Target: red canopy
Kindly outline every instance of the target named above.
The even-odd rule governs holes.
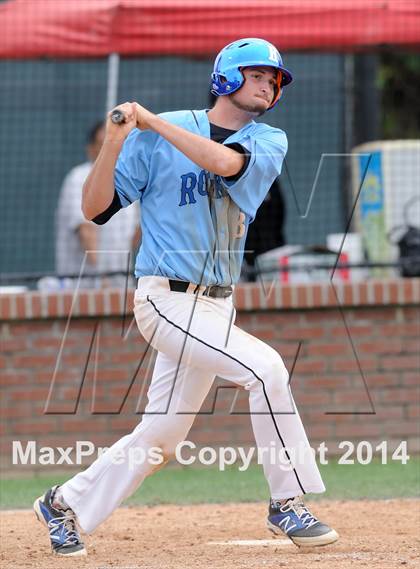
[[[102,56],[114,52],[121,54],[175,54],[203,56],[213,54],[230,41],[242,37],[262,37],[272,42],[281,50],[310,50],[355,51],[385,44],[410,47],[420,47],[420,2],[416,0],[10,0],[0,5],[0,58],[33,58],[43,56],[70,57]]]

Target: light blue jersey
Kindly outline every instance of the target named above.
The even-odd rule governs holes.
[[[135,129],[127,137],[117,162],[115,172],[115,184],[122,206],[126,207],[136,200],[141,202],[142,243],[136,260],[135,273],[137,277],[155,275],[207,285],[225,286],[237,283],[240,274],[248,225],[252,220],[276,177],[280,174],[284,157],[287,151],[287,138],[282,130],[252,121],[228,138],[224,144],[239,143],[251,153],[247,168],[238,180],[230,181],[202,169],[157,133]],[[163,119],[202,136],[210,138],[210,128],[206,110],[164,113],[160,115]]]

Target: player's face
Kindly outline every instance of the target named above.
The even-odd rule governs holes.
[[[273,100],[275,91],[277,76],[277,71],[269,67],[259,66],[261,67],[249,67],[242,70],[245,80],[243,86],[237,91],[230,96],[233,104],[238,108],[259,116],[263,114],[269,107]]]

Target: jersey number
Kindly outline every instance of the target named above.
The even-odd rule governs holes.
[[[237,229],[235,236],[235,238],[239,239],[243,237],[245,233],[245,214],[242,212],[240,212],[239,215]]]

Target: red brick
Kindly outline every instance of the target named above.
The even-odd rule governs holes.
[[[25,335],[25,337],[32,333],[39,333],[41,330],[50,329],[52,325],[44,325],[38,322],[25,321],[23,322],[14,322],[8,324],[9,330],[12,337]]]
[[[58,314],[58,299],[57,294],[50,294],[48,295],[47,304],[48,316],[51,317],[56,317]]]
[[[16,338],[18,339],[0,340],[1,353],[10,353],[14,352],[23,351],[27,348],[27,342],[26,338]]]
[[[134,292],[132,289],[128,289],[127,291],[126,302],[126,314],[132,314],[134,307]]]
[[[326,392],[312,392],[308,393],[300,393],[298,397],[296,394],[296,398],[300,405],[321,406],[329,405],[331,401],[331,396]]]
[[[350,386],[349,378],[342,376],[331,376],[333,377],[325,376],[316,377],[305,380],[304,387],[305,385],[305,389],[332,388],[337,389]]]
[[[310,310],[302,310],[299,314],[297,319],[295,315],[290,318],[290,324],[296,324],[297,321],[300,326],[306,326],[308,323],[311,327],[315,324],[319,325],[321,323],[325,326],[329,327],[334,319],[333,311],[322,309],[312,309]]]
[[[265,326],[268,324],[276,328],[282,328],[296,322],[296,318],[291,316],[289,313],[283,313],[277,310],[275,311],[270,311],[260,312],[256,314],[251,315],[247,315],[247,319],[243,319],[244,315],[243,316],[240,312],[237,316],[242,318],[244,323],[247,321],[251,320],[252,328],[258,329],[260,325]]]
[[[379,321],[389,320],[394,321],[396,320],[396,309],[393,307],[383,307],[379,308],[374,306],[371,308],[366,308],[354,310],[354,313],[358,320],[372,320],[376,322]]]
[[[41,317],[42,312],[41,297],[39,293],[33,293],[31,297],[32,318],[37,318]]]
[[[312,287],[312,291],[314,306],[318,306],[322,305],[322,289],[321,285],[315,285]]]
[[[0,315],[2,320],[6,320],[10,318],[11,316],[11,300],[10,295],[1,295],[0,298]]]
[[[85,365],[87,360],[87,353],[81,354],[69,353],[71,354],[66,354],[62,355],[60,361],[61,365],[65,366],[80,367]],[[91,355],[90,362],[91,364],[94,360],[97,356],[99,362],[101,358],[101,354],[97,355],[94,351]]]
[[[320,326],[315,326],[311,327],[288,327],[281,331],[280,336],[285,339],[302,340],[307,339],[318,338],[323,337],[325,333],[325,329]]]
[[[15,426],[14,431],[18,434],[27,434],[30,438],[34,434],[50,433],[53,429],[53,424],[56,422],[51,421],[45,422],[39,422],[25,423],[21,422]]]
[[[284,358],[289,357],[293,357],[296,355],[298,347],[298,343],[290,343],[280,342],[282,343],[276,342],[270,342],[271,347],[272,347]]]
[[[24,391],[14,390],[10,395],[10,399],[18,401],[24,400],[36,401],[45,400],[48,392],[44,389],[25,389]]]
[[[420,309],[417,304],[417,306],[406,306],[401,309],[403,314],[405,318],[405,320],[415,320],[417,324],[418,328],[420,324]]]
[[[297,298],[298,306],[300,307],[304,307],[308,306],[307,299],[307,287],[305,286],[299,285],[296,287],[297,293]]]
[[[315,373],[324,372],[326,371],[326,360],[300,360],[299,358],[295,365],[294,374],[303,374],[307,373],[311,374]]]
[[[420,424],[416,421],[412,421],[406,420],[404,421],[388,421],[387,426],[388,432],[392,433],[394,437],[395,436],[400,435],[400,436],[411,435],[420,435]]]
[[[359,364],[358,363],[355,357],[351,359],[343,359],[331,361],[330,366],[333,371],[337,371],[359,373],[359,365],[363,371],[365,371],[377,369],[377,363],[375,359],[359,359]]]
[[[405,353],[414,353],[418,354],[420,351],[420,338],[415,338],[417,339],[407,339],[403,341],[403,346],[402,351]]]
[[[63,310],[65,315],[70,315],[71,310],[73,305],[73,293],[64,293],[62,297],[62,302]]]
[[[344,286],[344,300],[343,304],[350,306],[354,305],[353,304],[353,293],[354,285],[350,283]]]
[[[34,348],[38,349],[42,349],[51,348],[58,351],[62,344],[62,339],[49,337],[45,338],[41,337],[42,338],[34,338],[32,344]],[[76,345],[76,341],[74,339],[66,338],[65,346]]]
[[[12,371],[8,372],[4,372],[0,374],[0,385],[4,386],[23,385],[27,383],[29,384],[30,379],[31,379],[29,375],[25,374],[18,374]]]
[[[351,349],[350,344],[310,344],[306,348],[306,353],[309,355],[324,355],[328,356],[341,354],[346,355]]]
[[[383,430],[383,426],[379,424],[373,424],[361,421],[363,417],[359,416],[359,422],[357,423],[345,425],[337,425],[335,429],[335,435],[339,437],[346,437],[351,439],[358,437],[367,437],[378,436],[382,434]],[[355,452],[350,458],[356,459]]]
[[[369,396],[363,383],[353,388],[353,390],[337,390],[334,395],[334,399],[337,404],[361,404],[364,410],[370,410],[370,405]],[[354,410],[359,410],[359,409],[353,406]]]
[[[389,302],[392,304],[397,304],[398,302],[398,284],[395,282],[390,282],[389,284],[388,282],[389,298]]]
[[[373,286],[374,288],[374,299],[376,303],[381,304],[384,302],[384,283],[382,282],[375,282]]]
[[[372,336],[374,333],[374,328],[371,324],[359,325],[354,324],[348,326],[349,332],[352,338],[360,336]],[[331,337],[338,336],[349,336],[343,322],[342,326],[336,326],[331,329]]]
[[[113,293],[110,293],[110,297],[109,301],[111,310],[111,314],[115,314],[118,315],[122,312],[120,308],[120,294],[115,292],[111,292]]]
[[[17,318],[22,319],[26,318],[27,314],[26,315],[25,299],[25,295],[21,294],[17,294],[15,298],[16,308],[16,312]]]
[[[245,292],[243,287],[239,285],[237,286],[236,286],[233,298],[234,300],[234,304],[237,309],[243,309],[245,304]]]
[[[376,407],[376,411],[378,420],[391,419],[399,419],[404,417],[404,406],[398,406],[398,407],[389,405],[391,406],[386,406]]]
[[[115,369],[109,368],[107,369],[102,369],[98,370],[98,374],[97,379],[98,383],[105,382],[119,381],[128,380],[132,374],[127,369],[121,368]]]
[[[252,304],[252,308],[255,309],[260,307],[260,298],[259,287],[257,286],[253,286],[251,289],[251,296]]]
[[[89,296],[87,292],[81,292],[78,294],[79,310],[81,315],[88,315],[89,311],[88,304],[88,298]]]
[[[126,364],[133,363],[140,363],[143,354],[136,351],[130,352],[123,352],[111,354],[109,359],[113,363],[122,363]]]
[[[105,308],[104,295],[102,291],[98,291],[94,293],[94,300],[95,314],[96,316],[100,316],[104,315],[105,311]]]
[[[333,307],[335,306],[339,306],[339,301],[337,297],[338,295],[336,288],[332,282],[328,290],[328,297],[327,295],[328,300],[327,301],[329,306]]]
[[[53,366],[56,362],[56,358],[52,356],[38,355],[30,355],[26,356],[13,357],[13,364],[15,368],[29,368],[49,366]]]
[[[21,405],[17,406],[11,406],[0,410],[0,414],[3,420],[6,419],[11,419],[24,417],[28,417],[34,411],[31,409]],[[5,421],[3,422],[10,427],[10,421]]]
[[[412,385],[418,386],[420,382],[419,381],[419,374],[417,373],[408,373],[406,372],[402,374],[402,380],[401,382],[403,386]]]
[[[418,402],[417,404],[411,405],[409,405],[406,409],[406,416],[409,418],[419,418],[420,416],[420,406]]]
[[[360,283],[359,286],[359,305],[363,305],[368,303],[368,292],[367,283]]]
[[[282,307],[286,309],[292,307],[292,296],[291,289],[290,285],[284,285],[282,288]]]
[[[403,294],[404,302],[406,303],[410,303],[416,300],[414,297],[414,286],[412,280],[413,279],[404,279],[403,284]]]
[[[394,374],[385,374],[387,373],[375,374],[369,373],[365,375],[368,386],[371,387],[378,388],[388,386],[392,386],[397,387],[400,383],[400,379],[398,375]]]
[[[112,416],[109,417],[109,431],[114,431],[112,430],[119,431],[130,432],[137,426],[140,421],[140,415],[130,417]]]
[[[381,358],[381,367],[384,369],[407,370],[411,369],[414,370],[420,370],[420,356],[400,356],[398,357],[385,357]]]
[[[381,394],[381,398],[382,402],[388,402],[397,405],[400,403],[412,403],[419,400],[419,390],[412,388],[404,388],[402,389],[386,389],[382,390]]]
[[[278,308],[277,304],[276,303],[276,283],[274,283],[268,287],[266,287],[262,289],[262,294],[264,295],[266,302],[268,311],[269,310],[277,310]]]
[[[396,353],[400,353],[404,350],[405,344],[398,338],[391,338],[360,343],[356,343],[356,349],[358,353],[374,353],[383,354]]]
[[[66,383],[72,383],[80,377],[82,372],[74,371],[71,372],[67,370],[68,371],[58,371],[55,375],[55,380],[56,384],[61,386]],[[54,377],[54,370],[52,369],[46,372],[44,371],[31,373],[32,383],[51,383]]]
[[[409,323],[399,324],[394,323],[390,324],[385,324],[381,327],[381,331],[384,336],[390,336],[409,337],[414,336],[418,337],[420,331],[420,327],[418,323],[414,323],[408,324]]]
[[[312,442],[315,438],[316,440],[329,439],[333,433],[332,426],[328,425],[312,425],[308,431],[309,438]],[[310,445],[313,446],[313,443]]]
[[[62,429],[66,432],[78,432],[86,434],[86,433],[103,432],[108,430],[108,417],[101,415],[92,415],[87,419],[76,419],[76,420],[72,417],[68,417],[62,416],[60,419],[60,424]]]
[[[256,335],[259,339],[264,340],[270,340],[274,338],[275,336],[275,330],[272,328],[268,328],[268,327],[263,329],[259,329]]]

